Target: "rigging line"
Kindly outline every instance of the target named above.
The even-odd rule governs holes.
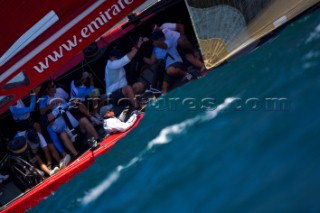
[[[96,79],[100,84],[100,86],[104,87],[105,85],[104,84],[96,74],[93,69],[90,65],[90,62],[89,64],[86,58],[84,58],[84,60],[86,64],[87,67],[88,65],[88,67],[91,72],[96,78]],[[101,51],[100,49],[99,51]]]
[[[8,158],[8,154],[6,153],[4,157],[1,159],[0,163],[0,167],[1,169],[6,162]]]
[[[86,60],[84,55],[84,60],[82,60],[81,64],[82,72],[85,72],[86,70],[84,68],[85,65],[84,64],[85,59]],[[87,107],[90,112],[90,104],[88,100],[87,102]],[[90,72],[94,75],[96,74],[94,72]],[[88,68],[92,71],[90,68],[90,67]]]
[[[82,67],[78,67],[80,68],[73,69],[67,72],[65,73],[67,74],[63,74],[60,78],[58,78],[55,80],[58,81],[62,79],[67,77],[68,76],[81,69],[82,69]]]
[[[130,34],[129,36],[128,36],[133,46],[134,44],[135,46],[135,43],[132,37],[131,36]]]

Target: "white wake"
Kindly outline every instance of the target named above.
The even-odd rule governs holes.
[[[309,36],[305,42],[307,44],[314,41],[314,40],[318,40],[320,37],[320,24],[318,25],[317,26],[313,32],[311,32]]]
[[[83,205],[87,205],[95,200],[104,192],[109,189],[112,184],[118,180],[121,175],[121,172],[130,167],[134,165],[140,161],[143,160],[143,156],[155,147],[161,145],[171,142],[172,136],[181,134],[189,128],[197,123],[201,123],[206,122],[215,118],[218,114],[229,106],[236,98],[227,98],[223,103],[217,106],[217,108],[211,111],[208,111],[201,115],[186,120],[180,123],[169,126],[162,129],[159,135],[148,143],[147,147],[138,154],[138,156],[133,158],[130,162],[125,165],[120,165],[101,183],[95,187],[90,190],[84,197],[79,200]]]

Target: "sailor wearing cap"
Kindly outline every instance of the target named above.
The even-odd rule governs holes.
[[[128,130],[129,128],[133,126],[137,119],[140,114],[141,113],[137,110],[135,110],[126,122],[124,121],[127,113],[128,109],[127,109],[123,111],[122,112],[118,118],[114,116],[116,115],[115,114],[112,109],[112,105],[109,105],[109,107],[104,115],[104,122],[103,126],[107,133],[109,134],[119,132],[124,132]]]
[[[122,53],[119,49],[115,48],[110,51],[108,60],[105,68],[105,72],[106,94],[107,96],[112,99],[113,103],[119,104],[119,100],[124,99],[128,99],[132,105],[136,108],[140,107],[139,106],[135,99],[135,93],[138,93],[142,91],[135,91],[134,88],[129,85],[126,78],[126,72],[124,66],[128,64],[133,58],[137,53],[141,46],[144,41],[144,39],[140,37],[137,43],[130,52],[124,55]]]

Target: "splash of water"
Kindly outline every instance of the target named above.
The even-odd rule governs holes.
[[[95,200],[104,192],[109,189],[110,186],[118,180],[121,175],[121,172],[129,168],[134,165],[143,160],[145,155],[149,152],[156,146],[157,146],[169,143],[171,140],[172,136],[181,134],[185,132],[189,128],[198,123],[206,122],[213,119],[221,112],[229,106],[236,98],[228,98],[213,111],[209,111],[201,115],[186,120],[177,124],[166,127],[162,129],[159,135],[148,143],[147,147],[138,154],[138,156],[134,157],[130,162],[125,165],[120,165],[101,183],[92,189],[80,200],[83,205],[87,205]]]

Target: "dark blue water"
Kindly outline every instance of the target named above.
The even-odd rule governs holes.
[[[99,157],[91,167],[71,180],[30,212],[191,212],[320,212],[320,64],[320,10],[291,24],[274,39],[251,53],[216,69],[205,77],[182,87],[165,96],[161,103],[157,102],[148,108],[140,125],[105,155]]]

